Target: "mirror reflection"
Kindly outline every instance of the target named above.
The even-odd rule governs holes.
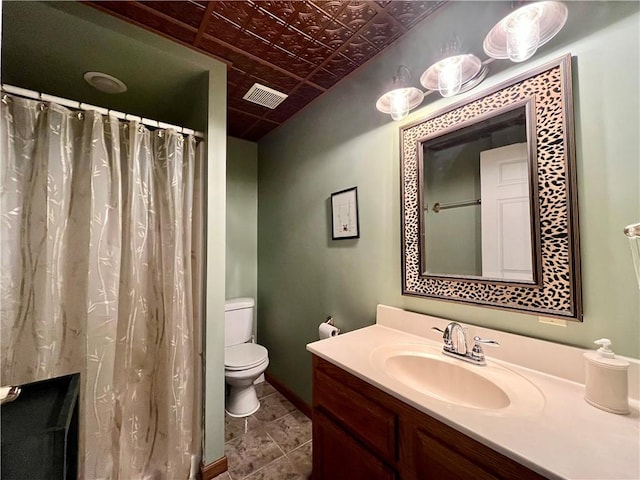
[[[422,188],[421,257],[423,275],[497,279],[512,282],[534,282],[534,253],[531,178],[534,147],[529,140],[532,127],[528,103],[520,102],[515,108],[503,109],[492,115],[424,140],[421,147],[420,182]]]

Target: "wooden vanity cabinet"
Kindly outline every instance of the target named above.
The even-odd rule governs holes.
[[[394,470],[379,459],[357,440],[319,410],[315,410],[313,414],[313,436],[314,440],[313,449],[314,460],[313,473],[313,479],[334,479],[367,480],[377,479],[384,480],[393,480],[397,478]],[[315,458],[322,458],[331,459],[329,461],[317,463]]]
[[[544,479],[533,471],[391,396],[340,368],[314,355],[313,360],[313,480],[442,480],[470,478],[479,479]]]

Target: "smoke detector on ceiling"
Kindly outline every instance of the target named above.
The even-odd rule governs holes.
[[[257,83],[255,83],[243,97],[243,99],[262,106],[272,109],[274,109],[288,97],[288,95],[278,91]]]
[[[127,87],[125,83],[118,79],[110,75],[100,72],[86,72],[84,75],[84,79],[93,87],[102,92],[112,94],[127,92]]]

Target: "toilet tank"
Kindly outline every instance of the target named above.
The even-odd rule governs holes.
[[[225,300],[225,347],[245,343],[251,340],[253,332],[253,322],[254,298],[236,298]]]

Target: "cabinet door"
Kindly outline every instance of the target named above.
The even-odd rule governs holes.
[[[345,430],[377,456],[392,466],[397,459],[396,452],[396,413],[377,402],[374,396],[377,392],[363,382],[334,367],[324,364],[314,371],[314,407],[320,408],[338,423]]]
[[[425,416],[414,431],[413,440],[413,465],[415,469],[415,478],[421,480],[455,480],[459,479],[490,480],[509,480],[513,479],[524,480],[544,480],[542,476],[466,436],[430,418]]]
[[[314,409],[313,416],[313,480],[396,480],[394,472],[381,461],[319,410]]]
[[[447,447],[424,431],[420,429],[416,430],[414,439],[416,450],[415,458],[417,478],[424,480],[434,480],[447,479],[451,480],[462,479],[487,480],[496,480],[497,478],[459,453]]]

